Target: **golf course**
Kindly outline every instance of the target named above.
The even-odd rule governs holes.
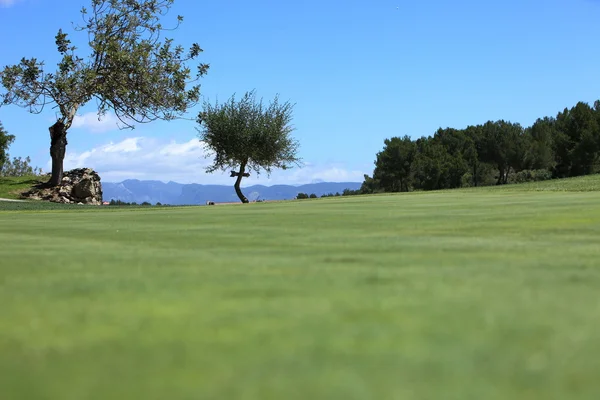
[[[0,203],[0,386],[3,399],[99,400],[104,399],[530,399],[600,399],[600,175],[587,177],[494,187],[207,207],[96,207],[35,203]]]

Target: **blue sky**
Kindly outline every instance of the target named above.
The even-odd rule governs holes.
[[[176,0],[171,16],[184,15],[184,24],[172,36],[181,44],[199,43],[204,50],[202,61],[211,64],[210,71],[202,81],[202,94],[212,101],[254,89],[267,100],[279,93],[282,99],[295,103],[294,135],[300,142],[305,167],[247,179],[247,184],[306,183],[317,180],[336,181],[361,181],[364,173],[371,174],[376,153],[382,149],[384,138],[407,135],[414,137],[432,135],[439,126],[460,128],[500,118],[528,126],[539,117],[553,114],[580,101],[591,102],[600,98],[600,53],[597,42],[600,31],[600,0],[512,0],[494,1],[472,0],[302,0],[298,1],[264,0],[230,0],[208,1]],[[135,130],[116,130],[112,116],[98,123],[92,103],[83,109],[70,132],[65,168],[84,166],[95,168],[106,182],[130,178],[232,184],[228,174],[206,174],[203,169],[209,162],[196,136],[194,121],[159,122],[137,126]],[[70,22],[79,20],[79,9],[89,2],[85,0],[0,0],[0,66],[18,62],[22,56],[45,60],[50,70],[58,60],[53,38],[59,28],[71,33]],[[0,119],[7,130],[18,138],[9,151],[14,156],[30,156],[35,164],[49,171],[49,129],[54,117],[53,109],[36,116],[16,107],[0,107]],[[194,118],[200,108],[190,110],[188,118]]]

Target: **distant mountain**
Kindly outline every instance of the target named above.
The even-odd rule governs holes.
[[[204,205],[207,201],[220,202],[235,202],[239,200],[232,186],[218,185],[184,184],[173,182],[166,183],[159,181],[143,181],[132,179],[118,183],[102,182],[103,201],[117,200],[140,203],[147,202],[153,204],[159,203],[174,205]],[[257,185],[241,188],[250,201],[259,200],[285,200],[294,199],[298,193],[314,194],[320,196],[331,193],[341,193],[346,189],[355,190],[360,188],[361,183],[355,182],[332,183],[328,182],[319,182],[299,186],[285,185],[277,185],[271,186]]]

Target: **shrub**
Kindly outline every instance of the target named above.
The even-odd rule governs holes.
[[[511,183],[521,183],[542,181],[552,179],[552,174],[549,170],[543,169],[536,170],[524,170],[517,173],[510,174],[508,182]]]
[[[42,174],[41,168],[30,166],[31,160],[28,156],[24,160],[20,157],[14,157],[12,161],[8,160],[2,165],[0,167],[0,175],[10,177],[18,177],[35,175],[37,176]]]

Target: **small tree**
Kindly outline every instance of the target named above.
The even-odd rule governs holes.
[[[83,25],[75,28],[88,34],[89,55],[81,57],[76,47],[72,46],[67,34],[60,29],[55,37],[56,46],[62,58],[55,73],[44,71],[44,63],[35,58],[21,59],[20,63],[5,67],[0,72],[0,82],[6,91],[0,94],[0,105],[14,104],[25,108],[34,113],[40,113],[46,105],[53,105],[57,110],[56,122],[50,127],[52,174],[49,184],[56,187],[62,180],[64,158],[67,144],[66,135],[79,109],[94,98],[97,102],[99,118],[111,109],[126,128],[132,128],[133,124],[153,121],[158,119],[169,120],[181,115],[199,100],[199,84],[186,89],[188,81],[198,79],[207,72],[208,65],[200,64],[194,79],[187,62],[197,57],[202,50],[196,43],[186,54],[182,46],[174,46],[172,39],[160,37],[165,30],[160,23],[160,18],[167,14],[175,0],[91,0],[91,9],[82,8]],[[182,16],[177,16],[178,25],[182,20]]]
[[[300,164],[300,159],[296,156],[299,145],[290,135],[293,130],[290,124],[292,117],[293,105],[288,102],[279,103],[277,96],[268,106],[264,106],[262,99],[257,101],[255,97],[255,91],[247,92],[238,102],[233,95],[228,102],[223,104],[205,102],[203,111],[199,115],[197,120],[201,127],[199,131],[199,137],[215,155],[213,164],[206,169],[211,173],[217,170],[236,169],[231,171],[231,176],[236,178],[234,187],[238,196],[243,203],[249,202],[240,189],[242,179],[250,175],[248,171],[253,171],[259,174],[261,169],[270,174],[273,168],[287,169]]]
[[[23,176],[37,176],[42,174],[41,168],[31,166],[31,160],[29,156],[24,159],[20,157],[14,157],[11,162],[9,159],[5,162],[3,167],[0,167],[0,176],[22,177]]]
[[[0,121],[0,172],[2,172],[5,165],[9,160],[8,149],[14,140],[15,139],[14,135],[10,135],[4,128]]]

